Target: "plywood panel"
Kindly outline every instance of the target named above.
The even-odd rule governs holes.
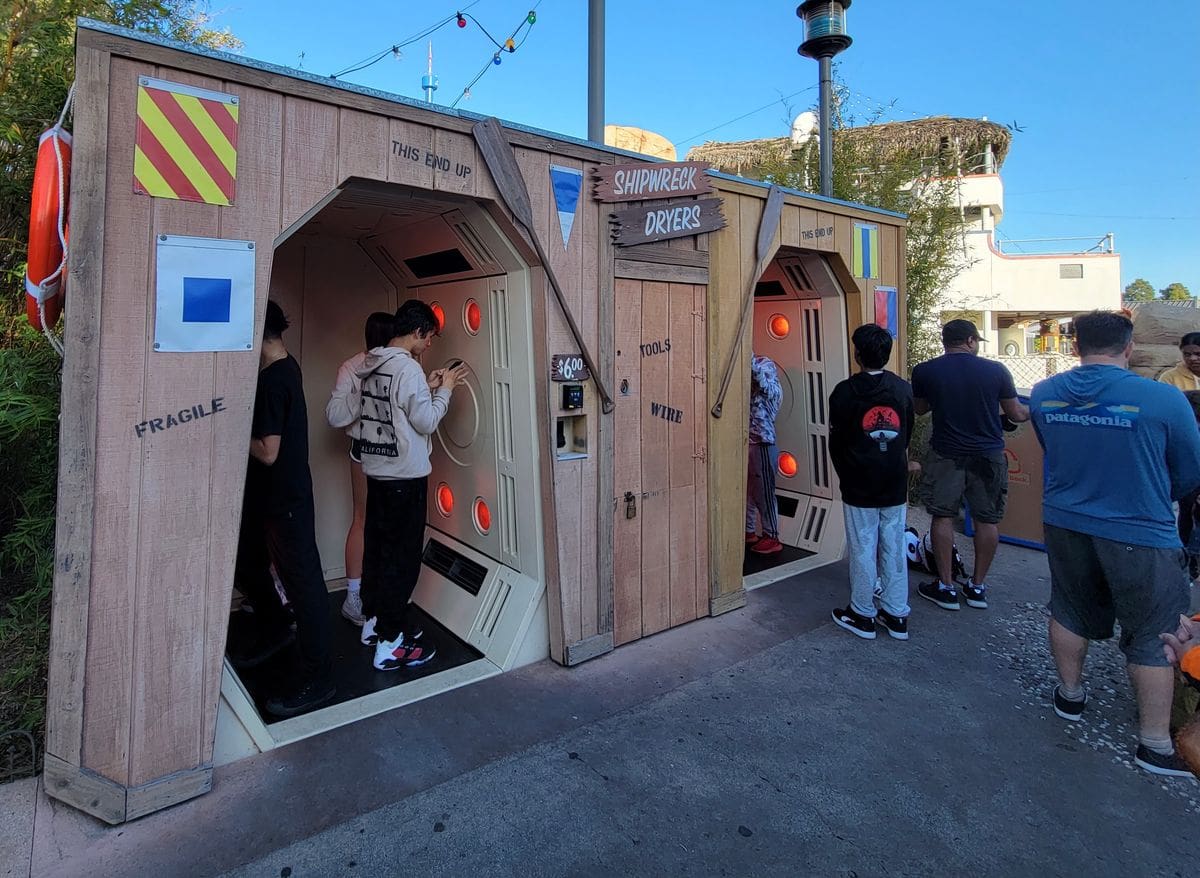
[[[619,279],[614,284],[615,306],[615,380],[616,406],[614,414],[614,642],[618,645],[641,637],[642,516],[645,508],[641,497],[642,488],[640,446],[643,399],[640,365],[642,282]],[[638,517],[627,519],[625,496],[632,493],[637,505]]]
[[[342,108],[339,112],[337,147],[337,157],[338,163],[337,180],[339,184],[349,177],[354,176],[383,181],[387,180],[388,158],[390,148],[388,120],[384,117],[350,109]]]
[[[139,785],[199,762],[199,739],[206,724],[202,714],[205,649],[198,629],[205,616],[209,545],[209,488],[214,424],[217,414],[143,436],[140,447],[142,458],[133,662],[133,715],[130,738],[130,785]],[[146,296],[149,310],[143,399],[145,418],[164,418],[195,405],[212,404],[215,359],[213,353],[167,353],[153,351],[154,295]],[[165,199],[153,199],[154,231],[205,237],[217,237],[219,207]],[[171,71],[168,78],[201,88],[220,89],[222,83]]]
[[[708,417],[708,486],[711,496],[723,498],[745,498],[749,371],[748,354],[736,332],[743,292],[752,266],[754,241],[757,231],[757,217],[746,218],[740,204],[746,197],[724,193],[727,228],[709,237],[711,261],[707,316],[708,376],[721,376],[731,349],[740,349],[720,419]],[[710,514],[710,598],[741,589],[742,535],[745,514],[739,502],[720,503]],[[708,384],[708,407],[714,404],[720,378],[715,377]],[[755,222],[747,228],[747,219]]]
[[[707,540],[697,543],[695,482],[696,454],[696,421],[708,414],[702,409],[697,411],[694,405],[697,378],[694,363],[694,285],[671,284],[669,288],[669,334],[671,349],[668,356],[670,405],[679,411],[678,419],[668,423],[668,442],[670,501],[670,625],[678,625],[696,618],[697,556],[707,550]]]
[[[109,96],[108,168],[103,258],[104,262],[97,394],[94,531],[83,718],[82,766],[122,784],[127,784],[133,669],[134,590],[136,585],[141,448],[133,427],[144,420],[143,393],[152,239],[150,198],[132,192],[133,142],[137,75],[156,72],[119,59],[113,61]]]
[[[220,352],[214,357],[213,394],[223,398],[228,417],[211,419],[212,432],[209,528],[211,543],[208,560],[208,586],[206,595],[203,700],[204,729],[201,738],[200,765],[211,764],[223,657],[228,620],[247,458],[228,450],[248,447],[259,355],[258,349],[248,352]],[[273,238],[279,227],[282,149],[278,134],[282,124],[283,100],[279,94],[230,85],[229,89],[239,95],[242,112],[239,127],[239,191],[254,193],[220,212],[220,237],[256,241],[256,340],[260,335],[273,267]]]
[[[434,176],[434,184],[439,190],[470,195],[475,194],[475,185],[478,175],[488,173],[477,158],[474,140],[470,136],[437,128],[433,137],[433,153],[445,163],[446,170],[438,170]]]
[[[614,573],[613,511],[615,494],[614,435],[617,423],[615,413],[601,414],[598,419],[599,429],[597,503],[597,626],[599,633],[611,635],[613,628]],[[597,232],[594,239],[597,255],[598,348],[597,355],[604,380],[613,393],[618,393],[615,377],[616,339],[614,285],[615,249],[607,236],[598,231],[606,227],[607,213],[597,207],[595,214]]]
[[[432,188],[433,178],[433,168],[425,162],[433,147],[433,129],[413,124],[396,119],[390,119],[390,146],[388,170],[388,181],[424,188]]]
[[[588,396],[588,445],[590,457],[582,468],[579,500],[581,541],[580,552],[581,638],[585,639],[598,633],[599,592],[600,586],[596,561],[599,549],[597,488],[600,468],[608,464],[603,458],[599,444],[600,421],[603,416],[594,381],[585,385]],[[579,325],[602,371],[605,360],[600,339],[597,230],[599,210],[581,195],[570,243],[579,251],[578,313]],[[587,173],[581,164],[562,161],[565,166],[575,166]],[[601,374],[611,391],[612,384],[610,378]],[[555,234],[555,223],[551,221],[551,237]]]
[[[792,204],[784,204],[781,214],[779,246],[798,246],[800,239],[801,217],[804,209]]]
[[[693,461],[695,510],[694,531],[696,567],[694,600],[696,617],[708,615],[709,574],[711,547],[709,533],[709,511],[707,490],[708,478],[708,424],[712,420],[707,406],[706,339],[706,316],[708,290],[706,286],[695,285],[691,287],[693,306],[698,318],[692,323],[693,341],[693,367],[699,377],[693,386],[694,408],[697,414],[694,420],[694,441],[698,453]]]
[[[672,421],[669,380],[669,352],[648,354],[648,345],[661,345],[670,333],[669,284],[643,281],[642,287],[641,380],[642,386],[641,458],[643,499],[639,515],[642,525],[642,635],[652,634],[669,626],[670,571],[669,528],[664,526],[670,519],[669,431],[679,426]]]
[[[56,758],[70,766],[80,765],[83,739],[83,715],[88,639],[88,616],[92,578],[92,541],[95,505],[96,431],[100,338],[96,330],[100,323],[103,259],[73,260],[69,268],[69,285],[76,291],[65,314],[62,414],[59,427],[58,504],[46,718],[46,773]],[[110,67],[108,56],[89,49],[79,50],[76,67],[76,93],[79,103],[74,116],[75,148],[71,223],[75,229],[74,243],[85,252],[101,251],[105,227],[105,189],[108,177],[105,152],[109,119],[108,99]]]
[[[284,99],[283,132],[283,169],[287,176],[287,184],[281,188],[281,228],[288,227],[337,186],[338,157],[337,153],[338,109],[334,106],[288,96]]]

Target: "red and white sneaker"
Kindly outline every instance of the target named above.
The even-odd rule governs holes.
[[[758,542],[760,538],[758,534],[754,532],[745,532],[745,544],[748,546],[752,545]]]
[[[783,547],[782,543],[776,538],[768,536],[764,536],[757,542],[750,547],[749,551],[759,554],[774,554],[782,551]]]
[[[422,666],[435,657],[436,653],[435,648],[418,645],[415,641],[407,640],[402,632],[394,641],[379,641],[375,647],[374,668],[383,671],[394,670],[403,667],[413,668]]]

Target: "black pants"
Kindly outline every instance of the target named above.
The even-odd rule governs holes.
[[[301,670],[307,681],[329,673],[331,626],[326,585],[316,544],[313,506],[310,502],[297,509],[281,514],[265,514],[247,506],[243,511],[235,574],[236,585],[253,607],[257,627],[264,636],[272,636],[290,623],[276,591],[269,567],[273,561],[295,615],[297,642],[302,663]]]
[[[368,478],[362,583],[361,590],[364,617],[376,617],[376,630],[381,640],[392,641],[402,632],[408,604],[419,578],[426,520],[427,478],[388,480]]]

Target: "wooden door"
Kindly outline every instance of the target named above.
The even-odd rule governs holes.
[[[616,403],[614,503],[615,526],[614,641],[618,645],[707,615],[708,589],[707,481],[705,460],[706,422],[704,285],[620,279],[616,280]]]

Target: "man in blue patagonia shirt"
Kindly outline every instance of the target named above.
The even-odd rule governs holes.
[[[1075,345],[1082,365],[1035,385],[1031,399],[1034,428],[1045,451],[1045,487],[1043,514],[1051,580],[1049,641],[1061,683],[1053,691],[1053,709],[1063,720],[1079,721],[1089,697],[1081,679],[1089,641],[1111,638],[1116,620],[1121,625],[1120,645],[1137,698],[1141,731],[1134,761],[1145,770],[1162,775],[1191,776],[1173,747],[1169,729],[1174,674],[1164,655],[1159,634],[1175,630],[1180,616],[1188,610],[1190,582],[1171,504],[1200,484],[1200,435],[1187,400],[1174,388],[1135,375],[1126,370],[1132,350],[1132,322],[1121,314],[1096,311],[1075,319]]]

